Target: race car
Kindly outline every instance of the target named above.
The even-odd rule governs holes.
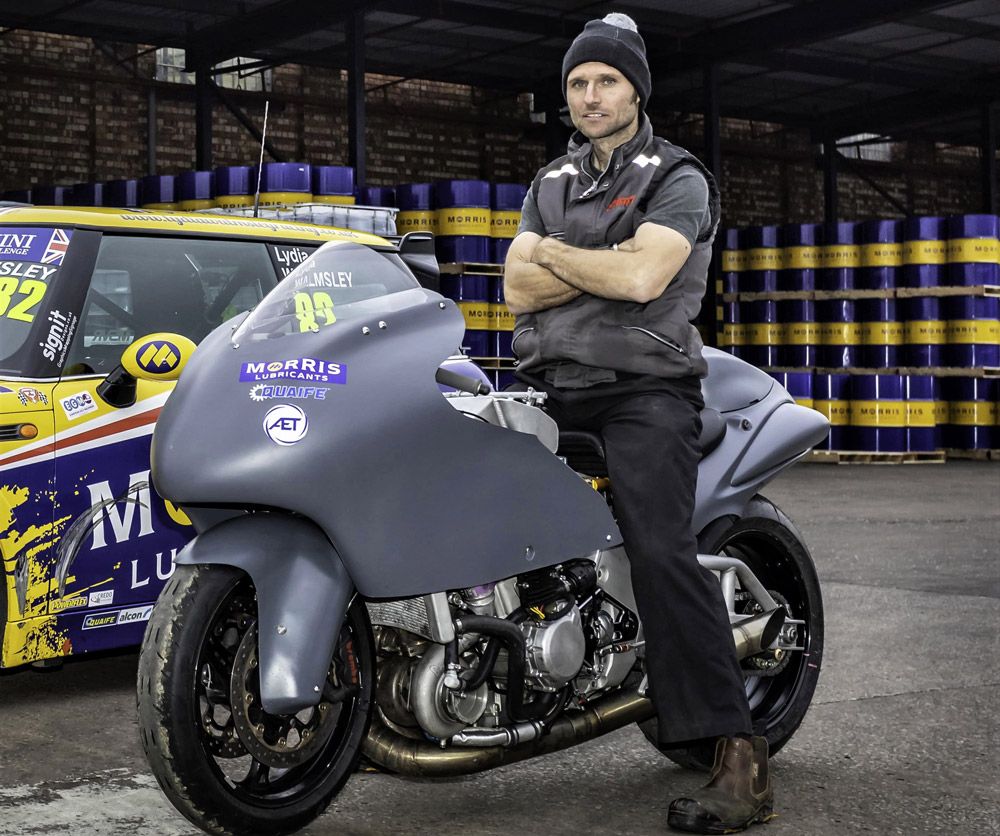
[[[394,243],[367,233],[309,225],[221,215],[103,209],[0,206],[0,554],[4,573],[0,585],[0,670],[32,663],[47,664],[70,655],[139,644],[157,594],[173,571],[173,556],[195,533],[185,513],[157,495],[150,477],[149,451],[153,425],[174,383],[132,379],[119,368],[123,352],[136,339],[160,332],[180,334],[196,343],[229,318],[252,307],[286,275],[326,241],[351,241],[372,247],[387,258],[406,263],[425,285],[432,286],[436,275],[432,241],[426,235]],[[169,364],[169,345],[145,359]],[[225,415],[205,414],[205,421],[226,421]],[[205,450],[204,467],[212,467],[211,450]]]

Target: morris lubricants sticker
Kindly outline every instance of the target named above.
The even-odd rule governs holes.
[[[322,383],[347,384],[347,369],[345,364],[333,363],[314,358],[296,358],[279,361],[246,362],[241,365],[240,382],[254,382],[285,379]]]

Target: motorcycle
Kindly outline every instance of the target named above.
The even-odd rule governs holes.
[[[656,746],[656,722],[643,675],[644,642],[599,437],[558,431],[537,391],[500,392],[440,364],[461,340],[465,320],[454,302],[420,286],[396,255],[349,242],[323,246],[251,311],[213,331],[190,358],[177,342],[184,370],[155,427],[151,472],[157,491],[187,512],[198,533],[176,558],[176,571],[154,606],[139,661],[138,712],[143,749],[161,788],[180,813],[208,833],[290,834],[321,814],[364,758],[383,771],[427,778],[462,775],[552,752],[636,722]],[[759,490],[827,435],[826,418],[799,405],[770,376],[730,355],[709,349],[695,525],[701,561],[720,580],[757,730],[779,751],[807,713],[824,650],[822,600],[812,558],[792,521]],[[136,376],[154,372],[170,335],[130,346],[122,365]],[[708,768],[712,754],[693,748],[662,752],[687,767]]]

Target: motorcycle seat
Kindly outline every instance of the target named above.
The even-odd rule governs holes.
[[[570,467],[579,472],[596,477],[608,476],[603,438],[595,433],[584,431],[560,431],[557,455],[565,458]],[[725,435],[727,426],[726,421],[717,410],[707,407],[701,411],[702,429],[699,439],[702,459],[718,447]]]

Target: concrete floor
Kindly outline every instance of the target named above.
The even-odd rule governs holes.
[[[752,832],[781,836],[860,834],[1000,834],[1000,468],[989,463],[959,462],[945,465],[857,466],[800,465],[774,483],[767,493],[797,521],[812,549],[823,585],[827,621],[826,662],[812,709],[796,736],[773,762],[779,817]],[[136,656],[128,654],[70,663],[53,674],[28,671],[0,676],[0,835],[40,833],[185,836],[195,833],[161,796],[146,768],[136,737],[133,688]],[[305,833],[367,836],[401,833],[483,835],[544,832],[548,836],[662,834],[668,800],[704,780],[662,758],[633,726],[572,750],[478,776],[441,782],[412,781],[372,774],[354,776],[327,814]]]

